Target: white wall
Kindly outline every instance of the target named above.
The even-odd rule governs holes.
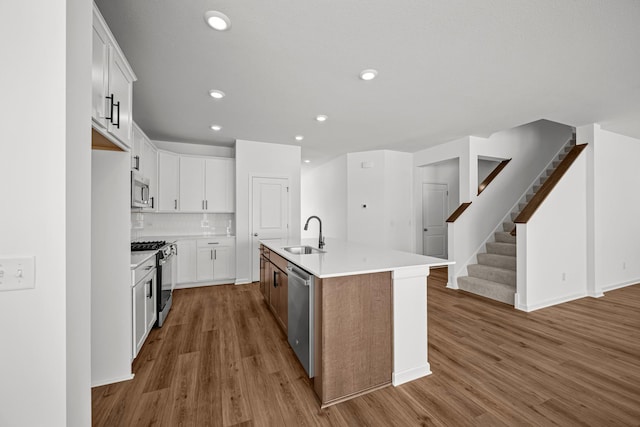
[[[307,170],[303,169],[301,179],[301,213],[302,225],[309,216],[316,215],[323,219],[323,236],[347,240],[347,155],[342,155],[313,169]],[[316,238],[318,234],[318,223],[312,220],[307,231],[302,230],[300,235],[304,238]]]
[[[92,173],[91,282],[91,377],[92,387],[124,380],[131,378],[132,335],[132,306],[129,227],[130,223],[130,154],[126,152],[104,151],[95,150],[92,154]]]
[[[483,182],[485,178],[487,178],[490,173],[500,164],[500,161],[484,159],[478,159],[478,171],[477,169],[478,176],[477,181],[479,186]]]
[[[384,189],[385,199],[385,215],[386,247],[397,250],[409,252],[414,251],[415,245],[413,214],[412,185],[413,177],[412,154],[408,153],[385,150],[385,185]]]
[[[91,402],[90,383],[91,379],[90,316],[90,288],[87,284],[91,273],[90,235],[91,219],[89,214],[91,187],[91,151],[89,147],[91,114],[91,65],[92,3],[85,0],[66,0],[66,7],[66,136],[66,161],[65,165],[66,183],[66,371],[66,426],[71,427],[88,425],[91,420]],[[33,24],[33,17],[30,13],[25,29],[35,36],[41,46],[42,38],[27,23]],[[24,119],[31,121],[36,113],[32,106]],[[45,412],[40,414],[48,425],[55,425]],[[31,10],[44,2],[30,2]],[[42,52],[30,51],[34,55],[42,60]],[[50,112],[48,105],[41,110],[45,115]],[[34,81],[29,81],[29,88],[34,88]],[[39,412],[41,402],[34,402]],[[24,51],[20,51],[20,59],[24,59]],[[43,139],[40,144],[47,144],[49,140]],[[43,19],[50,20],[45,13]]]
[[[587,168],[586,155],[582,153],[540,206],[528,223],[517,225],[517,250],[518,254],[516,308],[526,311],[533,310],[582,297],[587,295],[587,228],[586,202],[587,198],[586,175]]]
[[[384,188],[385,184],[385,159],[383,151],[369,151],[347,154],[347,240],[360,243],[371,243],[383,246],[385,238],[384,225],[386,212]],[[368,167],[363,167],[363,163],[367,163]]]
[[[0,357],[0,426],[90,426],[90,345],[89,341],[90,271],[90,83],[91,3],[83,1],[38,0],[34,2],[3,2],[0,17],[0,47],[4,63],[0,89],[3,96],[0,113],[4,119],[2,141],[0,145],[0,180],[3,184],[0,220],[0,257],[35,256],[35,289],[0,293],[0,336],[2,340]]]
[[[592,252],[593,266],[590,281],[596,288],[589,293],[600,294],[604,291],[640,281],[640,169],[637,164],[640,159],[640,140],[603,130],[597,125],[592,125],[592,137],[586,150],[593,168],[590,172],[593,183],[592,193],[593,201],[591,215]]]
[[[265,177],[288,177],[290,186],[289,199],[290,206],[289,213],[289,224],[290,236],[294,238],[300,237],[301,221],[300,209],[301,175],[301,150],[299,146],[266,143],[241,140],[237,140],[235,149],[236,155],[236,276],[236,283],[251,283],[252,241],[250,234],[251,228],[250,198],[252,193],[251,184],[252,176]]]
[[[397,250],[412,251],[415,246],[413,233],[412,168],[412,155],[408,153],[395,152],[387,150],[347,153],[347,240],[355,242],[371,244]]]

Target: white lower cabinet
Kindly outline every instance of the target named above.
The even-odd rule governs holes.
[[[152,271],[136,284],[132,287],[133,309],[133,351],[132,360],[136,357],[155,323],[157,317],[155,289],[156,291],[156,270],[152,268]]]
[[[214,260],[213,279],[216,280],[235,278],[235,245],[231,246],[225,246],[217,248],[214,253]]]
[[[178,241],[178,284],[206,283],[211,284],[227,283],[235,277],[235,238],[223,236],[218,238],[203,238]]]

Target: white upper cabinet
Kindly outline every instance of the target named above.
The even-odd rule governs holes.
[[[139,171],[145,178],[149,179],[149,206],[141,209],[145,211],[157,211],[158,189],[158,177],[157,175],[158,151],[143,131],[133,122],[133,136],[132,138],[133,144],[131,152],[131,168]]]
[[[95,128],[106,130],[107,125],[106,112],[108,100],[105,97],[108,90],[108,69],[109,47],[109,37],[106,30],[106,27],[101,24],[99,13],[94,8],[93,21],[93,36],[92,40],[93,44],[92,53],[92,114],[93,124]]]
[[[201,212],[206,211],[206,203],[204,193],[205,180],[204,159],[195,157],[180,156],[180,210],[184,212]]]
[[[210,212],[221,212],[226,213],[235,211],[235,165],[233,159],[211,158],[205,160],[206,179],[205,190],[205,199],[207,202],[207,210]]]
[[[158,168],[158,152],[154,145],[146,137],[143,142],[141,153],[141,166],[145,177],[149,179],[149,198],[150,204],[149,208],[145,208],[146,210],[157,211],[158,189],[158,176],[157,172]]]
[[[160,151],[158,154],[158,211],[171,212],[176,212],[180,209],[179,190],[179,172],[180,156],[169,152]]]
[[[186,156],[180,156],[180,211],[185,212],[198,212],[227,213],[234,212],[234,176],[235,172],[234,159],[220,158],[210,158]]]
[[[93,43],[92,66],[92,120],[94,128],[118,145],[128,150],[132,144],[132,87],[136,77],[123,54],[95,4],[94,3],[93,16]]]

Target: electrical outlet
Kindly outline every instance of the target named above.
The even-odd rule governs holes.
[[[35,288],[35,257],[25,257],[23,258],[0,258],[0,291],[17,290]]]

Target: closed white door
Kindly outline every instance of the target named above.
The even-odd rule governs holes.
[[[259,281],[259,240],[270,239],[279,239],[288,237],[288,178],[268,178],[254,177],[252,181],[252,229],[250,238],[252,242],[252,281]]]
[[[109,83],[109,94],[113,94],[114,98],[113,120],[108,123],[108,131],[129,147],[131,146],[132,114],[131,104],[132,100],[131,89],[132,83],[128,80],[125,62],[111,47],[110,52]]]
[[[179,174],[179,155],[161,151],[158,155],[158,195],[159,199],[158,210],[171,212],[178,210],[179,206],[178,194]]]
[[[441,258],[447,258],[447,228],[446,224],[448,200],[448,195],[447,184],[431,184],[423,183],[423,205],[422,209],[423,215],[423,254],[429,256]]]
[[[205,180],[204,165],[204,160],[200,158],[180,156],[179,179],[179,190],[180,210],[184,212],[201,212],[205,210],[204,187]]]

